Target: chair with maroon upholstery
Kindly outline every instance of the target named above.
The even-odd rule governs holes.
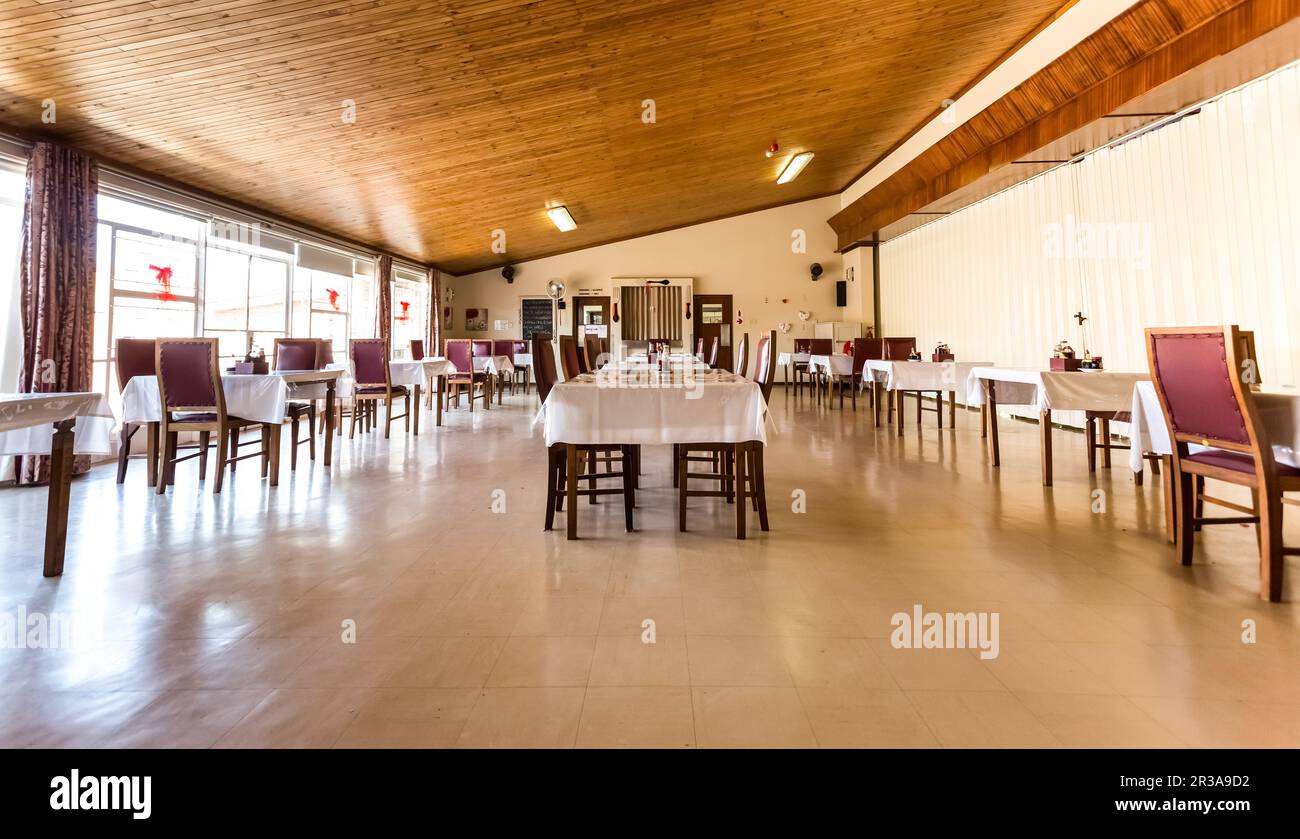
[[[803,383],[803,379],[807,376],[811,380],[807,361],[793,361],[793,382],[795,386],[797,396]],[[793,353],[798,354],[810,354],[812,339],[804,338],[795,338]],[[787,381],[787,387],[791,383]]]
[[[735,356],[733,359],[733,372],[737,375],[743,377],[746,375],[748,364],[748,356],[749,346],[748,333],[742,333],[740,339],[735,348]]]
[[[510,347],[508,354],[514,364],[514,372],[512,378],[512,394],[515,385],[522,384],[526,395],[531,382],[531,365],[521,362],[520,356],[530,354],[530,342],[522,340],[509,341]]]
[[[850,390],[853,411],[856,411],[856,394],[861,389],[865,377],[864,372],[867,360],[880,357],[882,348],[878,339],[860,338],[854,338],[851,343],[852,351],[852,366],[850,374],[831,374],[831,386],[838,388],[840,407],[843,407],[843,391],[847,385]],[[870,393],[868,398],[873,398]]]
[[[273,350],[274,369],[278,371],[298,371],[322,369],[321,354],[322,342],[316,339],[275,338]],[[286,406],[286,414],[291,423],[290,458],[290,471],[296,471],[297,448],[303,442],[309,443],[309,459],[315,460],[315,436],[316,414],[315,400],[297,401],[290,400]],[[299,440],[300,423],[303,416],[307,418],[309,435],[306,440]],[[292,385],[289,393],[293,396]]]
[[[916,347],[916,339],[912,337],[882,338],[884,347],[884,359],[894,361],[905,361]]]
[[[572,479],[578,484],[574,495],[588,498],[593,505],[599,495],[621,494],[624,500],[625,526],[628,533],[634,530],[633,513],[635,502],[636,477],[639,470],[639,446],[625,445],[585,445],[577,447],[577,473]],[[548,448],[547,497],[544,530],[553,530],[555,513],[562,510],[569,482],[567,448],[563,443],[555,443]],[[532,352],[539,396],[544,406],[558,379],[553,347],[549,340],[534,338]],[[599,480],[620,479],[620,487],[599,487]],[[604,472],[598,471],[597,464],[604,461],[607,468]],[[614,472],[612,465],[619,462],[620,468]],[[576,538],[576,533],[569,533],[569,538]]]
[[[826,338],[814,338],[808,340],[809,354],[815,356],[831,356],[834,352],[834,343],[832,339]],[[807,372],[810,385],[815,388],[819,398],[829,379],[828,374],[819,367],[817,368],[810,368]]]
[[[723,443],[689,443],[673,445],[674,471],[674,485],[678,490],[679,512],[679,531],[686,532],[687,499],[691,497],[722,497],[729,503],[734,503],[736,492],[735,463],[736,445]],[[745,469],[743,488],[759,517],[761,531],[769,530],[765,491],[763,443],[753,442],[744,445],[741,450]],[[776,334],[774,330],[760,337],[756,349],[756,364],[754,382],[758,385],[765,404],[769,402],[776,371]],[[689,487],[692,480],[703,480],[717,482],[717,489],[694,490]],[[712,471],[706,472],[690,472],[690,463],[707,463]]]
[[[270,455],[270,429],[262,423],[228,415],[219,367],[218,338],[160,338],[155,343],[155,366],[157,370],[160,399],[159,441],[162,448],[161,467],[157,483],[157,494],[164,494],[167,486],[174,483],[175,464],[198,457],[200,461],[200,480],[205,476],[208,446],[213,432],[217,434],[217,462],[213,486],[214,494],[220,493],[226,466],[251,457],[262,457],[263,475],[268,468]],[[231,437],[232,432],[248,427],[262,427],[261,441],[247,441],[259,444],[259,452],[238,457],[237,448],[241,443]],[[176,456],[178,434],[195,431],[200,437],[199,452],[180,458]]]
[[[469,408],[472,413],[474,407],[474,400],[479,398],[483,401],[485,409],[490,408],[491,401],[490,378],[486,372],[475,371],[473,360],[473,347],[470,339],[448,339],[445,343],[446,358],[455,368],[457,372],[448,374],[447,381],[449,388],[449,405],[459,406],[462,387],[467,389]]]
[[[155,341],[151,339],[122,339],[117,340],[115,348],[115,361],[117,382],[120,394],[134,376],[156,376]],[[120,433],[117,484],[124,483],[132,439],[142,423],[123,423]],[[153,455],[158,440],[152,438],[153,428],[146,432],[152,436],[149,441],[150,461],[148,468],[151,487],[156,483],[156,460]]]
[[[720,350],[720,338],[714,337],[710,345],[707,361],[708,366],[713,369],[717,369]]]
[[[1254,397],[1242,374],[1240,333],[1236,326],[1150,328],[1145,331],[1150,374],[1171,436],[1175,513],[1175,542],[1182,565],[1192,565],[1195,533],[1205,525],[1254,523],[1257,527],[1260,556],[1260,596],[1270,601],[1279,601],[1282,593],[1285,555],[1300,555],[1300,547],[1288,548],[1283,545],[1283,492],[1300,491],[1300,469],[1277,463],[1266,431],[1255,408]],[[1252,508],[1204,494],[1204,481],[1209,478],[1249,488],[1253,499]],[[1202,515],[1206,502],[1244,514],[1239,516],[1209,518]],[[1209,447],[1193,454],[1189,446]]]
[[[411,427],[411,393],[405,386],[392,384],[389,362],[389,344],[384,338],[371,339],[350,339],[349,344],[349,354],[351,359],[354,379],[353,396],[354,403],[353,414],[349,427],[349,438],[355,437],[357,415],[368,409],[373,413],[381,400],[385,405],[385,440],[390,437],[392,420],[405,419],[407,433]],[[395,416],[393,412],[394,400],[399,397],[404,401],[404,412]]]
[[[412,339],[410,342],[410,354],[411,360],[419,361],[425,358],[425,343],[423,339]]]

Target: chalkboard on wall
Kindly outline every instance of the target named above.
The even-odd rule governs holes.
[[[554,335],[554,316],[552,300],[548,298],[525,298],[521,300],[522,308],[521,312],[522,336],[523,340],[532,340],[534,333]]]

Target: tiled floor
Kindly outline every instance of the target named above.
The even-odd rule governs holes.
[[[623,532],[621,504],[581,505],[579,543],[542,530],[544,451],[531,423],[535,397],[507,397],[504,409],[451,412],[444,427],[385,442],[379,434],[341,441],[332,474],[310,463],[271,491],[252,468],[240,470],[218,499],[197,482],[194,462],[181,466],[174,491],[161,498],[146,490],[140,461],[120,488],[106,466],[75,482],[67,574],[56,581],[39,576],[45,492],[0,489],[0,617],[38,614],[73,621],[70,648],[0,650],[0,745],[159,746],[1229,746],[1300,746],[1300,615],[1293,598],[1300,567],[1290,562],[1286,603],[1258,601],[1254,533],[1236,525],[1206,531],[1194,568],[1181,568],[1164,542],[1159,483],[1136,488],[1124,467],[1087,476],[1080,435],[1057,432],[1057,486],[1040,487],[1035,426],[1004,422],[1002,470],[988,469],[974,414],[962,415],[956,431],[909,424],[902,439],[871,426],[870,414],[797,404],[777,389],[773,405],[779,429],[766,456],[772,529],[737,542],[730,510],[714,500],[692,501],[689,534],[677,533],[666,449],[648,449],[635,535]],[[983,661],[975,650],[895,650],[890,617],[921,603],[926,611],[997,612],[1000,655]],[[1255,621],[1256,644],[1241,642],[1245,620]],[[491,511],[497,489],[505,491],[505,513]],[[646,620],[654,621],[655,644],[641,641]],[[1104,491],[1105,512],[1094,513],[1094,488]],[[806,513],[791,510],[796,492],[806,498]]]

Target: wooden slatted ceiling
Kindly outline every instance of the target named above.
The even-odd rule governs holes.
[[[124,164],[459,273],[840,191],[869,164],[1062,6],[1062,0],[669,0],[464,0],[460,2],[263,0],[113,2],[0,0],[0,121],[25,132],[50,134]],[[793,185],[773,183],[790,150],[814,150],[815,161]],[[543,214],[547,203],[567,203],[580,228],[560,235]],[[55,126],[41,125],[41,102],[49,97],[59,104]],[[492,230],[507,231],[508,256],[491,253]],[[641,123],[641,101],[656,101],[657,123]],[[356,124],[341,121],[343,99],[357,102]],[[783,154],[769,161],[762,151],[775,139]]]
[[[1114,111],[1130,101],[1214,57],[1254,40],[1300,15],[1300,0],[1142,0],[933,146],[830,219],[841,248],[878,238],[877,234],[922,208],[932,207],[944,197]]]

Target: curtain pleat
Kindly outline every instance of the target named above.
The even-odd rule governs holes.
[[[89,391],[92,386],[92,356],[96,272],[97,164],[88,156],[50,142],[37,142],[27,166],[27,180],[19,271],[23,341],[23,356],[19,389],[26,393]],[[16,474],[19,485],[49,482],[49,456],[21,458]],[[91,459],[81,456],[74,459],[73,473],[88,471]]]
[[[682,288],[678,286],[651,285],[647,286],[626,286],[621,289],[621,310],[622,336],[623,340],[638,341],[663,340],[678,342],[682,339],[683,329]]]
[[[442,337],[442,291],[440,271],[434,266],[427,269],[427,277],[430,289],[429,297],[428,318],[426,334],[426,353],[431,356],[442,355],[441,341]]]
[[[392,306],[391,301],[392,257],[388,255],[380,255],[376,261],[376,281],[378,285],[378,328],[377,335],[390,344],[391,351]]]

